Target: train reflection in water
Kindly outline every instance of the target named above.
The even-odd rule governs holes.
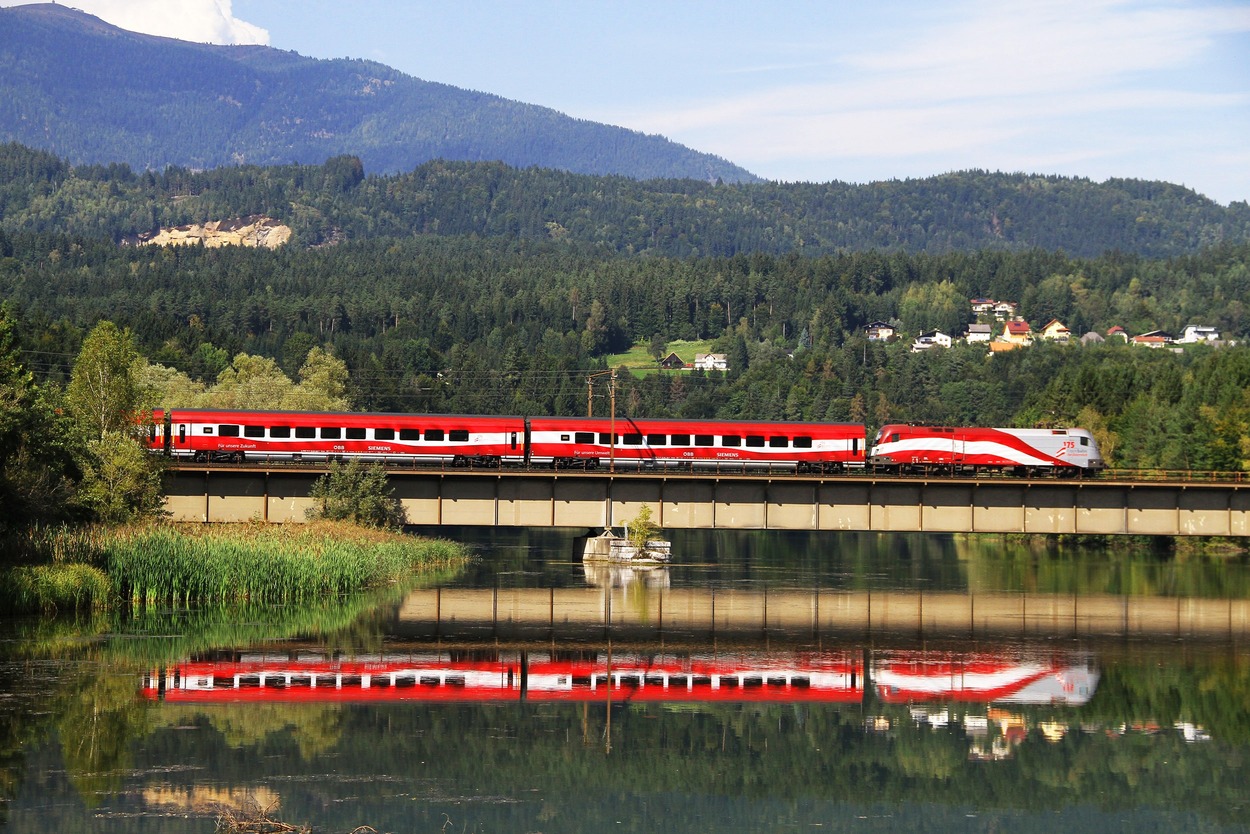
[[[867,691],[884,702],[945,701],[1082,705],[1090,699],[1099,679],[1092,661],[1083,656],[1026,657],[940,652],[887,652],[876,658],[861,650],[718,653],[714,655],[573,650],[488,652],[438,651],[345,658],[305,655],[235,654],[185,662],[144,676],[143,694],[150,699],[183,702],[340,702],[395,701],[450,702],[517,701],[806,702],[861,703]]]

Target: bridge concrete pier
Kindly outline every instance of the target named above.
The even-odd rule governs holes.
[[[1250,483],[1091,480],[971,480],[861,476],[819,477],[756,474],[681,475],[669,473],[617,474],[519,471],[390,470],[390,482],[412,525],[596,528],[628,522],[647,504],[656,522],[665,529],[756,529],[830,531],[1217,536],[1250,536]],[[325,468],[265,467],[221,467],[178,465],[165,474],[165,506],[175,520],[213,522],[267,521],[277,523],[301,523],[313,502],[308,493]]]

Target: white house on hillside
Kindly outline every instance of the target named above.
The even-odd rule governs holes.
[[[914,341],[911,348],[911,352],[921,352],[935,347],[950,348],[952,345],[952,338],[948,335],[940,331],[927,331],[919,335]]]
[[[1216,328],[1207,326],[1197,325],[1187,325],[1183,330],[1181,335],[1176,341],[1176,343],[1183,344],[1192,344],[1202,342],[1212,342],[1220,340],[1220,333]]]
[[[969,343],[990,342],[993,336],[991,325],[982,323],[972,323],[968,327],[965,339]]]
[[[727,359],[726,355],[718,353],[712,354],[696,353],[694,364],[695,369],[707,370],[728,371]]]
[[[868,340],[873,341],[887,341],[893,338],[897,331],[895,327],[886,322],[879,321],[875,321],[865,326],[865,334]]]
[[[1014,319],[1019,308],[1019,304],[1015,302],[1003,301],[998,301],[994,306],[993,310],[995,317],[998,321],[1004,321]]]

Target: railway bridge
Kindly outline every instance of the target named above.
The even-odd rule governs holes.
[[[722,471],[703,473],[644,471],[606,473],[563,470],[394,468],[387,471],[394,493],[414,525],[549,527],[596,529],[629,521],[647,504],[660,528],[953,533],[1139,535],[1162,536],[1250,536],[1250,480],[1206,479],[1178,473],[1151,478],[1114,472],[1081,480],[878,476],[869,474],[820,476],[775,472]],[[328,470],[323,464],[305,465],[249,463],[233,465],[175,463],[164,474],[165,507],[175,521],[301,523],[313,502],[309,495],[313,483]]]

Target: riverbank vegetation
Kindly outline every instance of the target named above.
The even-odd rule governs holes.
[[[57,553],[56,561],[16,566],[0,577],[0,606],[12,611],[70,611],[114,605],[257,603],[303,602],[316,597],[336,597],[401,581],[418,573],[445,572],[467,562],[466,550],[453,542],[418,538],[393,531],[367,528],[343,522],[319,522],[302,525],[146,525],[43,531],[31,535],[43,551]]]

